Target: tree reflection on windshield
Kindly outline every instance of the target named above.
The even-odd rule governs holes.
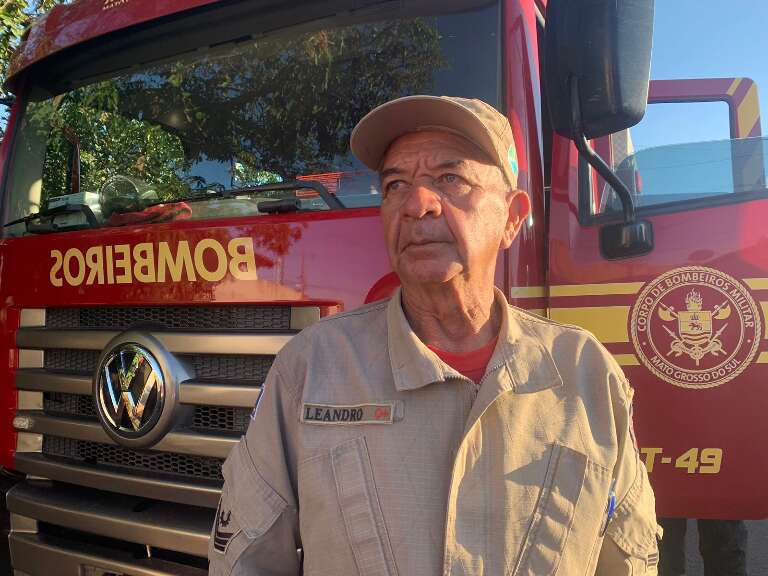
[[[445,65],[434,19],[413,19],[328,29],[300,36],[258,40],[215,55],[153,67],[147,71],[88,86],[66,95],[56,112],[41,121],[52,124],[59,137],[51,138],[46,151],[44,179],[46,197],[67,193],[71,144],[60,129],[66,126],[77,135],[81,152],[82,190],[96,190],[114,173],[138,178],[155,188],[161,201],[186,197],[194,179],[196,187],[229,187],[276,182],[293,175],[327,172],[329,167],[346,161],[350,130],[362,115],[376,105],[397,96],[427,90],[434,72]]]

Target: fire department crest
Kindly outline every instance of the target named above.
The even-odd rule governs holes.
[[[672,270],[653,280],[644,287],[632,310],[631,321],[632,340],[641,362],[658,377],[672,384],[687,388],[708,388],[721,385],[734,378],[746,368],[756,354],[761,334],[761,318],[756,303],[744,286],[733,277],[712,268],[691,266]]]

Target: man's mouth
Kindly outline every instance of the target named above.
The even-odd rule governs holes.
[[[422,248],[436,245],[441,244],[446,244],[447,242],[440,240],[420,240],[414,241],[409,242],[405,245],[404,250],[411,248]]]

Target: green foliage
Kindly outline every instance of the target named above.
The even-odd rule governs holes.
[[[35,18],[46,12],[56,5],[69,3],[70,0],[0,0],[0,85],[4,82],[10,61],[24,31]],[[4,107],[0,107],[0,138],[2,138],[7,112]]]
[[[96,190],[112,173],[136,176],[161,190],[163,199],[175,198],[187,189],[178,176],[202,159],[228,163],[236,160],[237,173],[231,177],[243,183],[262,183],[296,175],[332,170],[336,159],[346,156],[350,132],[357,120],[375,105],[399,95],[420,91],[429,86],[434,70],[442,66],[438,36],[434,26],[423,20],[389,22],[326,30],[293,38],[257,41],[221,55],[215,55],[187,63],[162,64],[145,72],[92,85],[69,94],[56,113],[56,127],[69,127],[78,137],[81,149],[82,189]],[[53,138],[46,159],[45,179],[48,196],[67,192],[66,168],[71,147],[65,137]]]
[[[220,51],[151,66],[145,70],[89,85],[45,103],[31,103],[23,130],[36,134],[36,142],[47,142],[43,171],[43,204],[49,198],[70,192],[72,157],[75,142],[80,149],[81,191],[98,191],[107,180],[115,175],[130,176],[156,192],[161,201],[188,196],[191,189],[219,184],[226,187],[279,181],[296,176],[343,170],[353,164],[348,151],[349,133],[361,116],[380,103],[402,95],[429,91],[434,73],[445,67],[437,28],[431,19],[412,19],[327,29],[307,34],[261,39],[224,47]],[[201,163],[218,165],[221,175],[218,183],[205,182],[195,169]]]
[[[156,191],[159,200],[172,200],[188,194],[189,186],[179,175],[187,171],[191,165],[185,158],[185,153],[179,137],[164,130],[160,126],[122,115],[117,108],[118,96],[115,84],[108,82],[86,87],[67,96],[55,112],[47,114],[41,110],[51,106],[33,104],[32,109],[41,111],[38,122],[51,127],[43,168],[43,205],[48,198],[69,193],[74,140],[78,143],[80,153],[81,191],[98,191],[109,178],[116,175],[128,176]]]
[[[444,66],[438,33],[432,20],[414,19],[329,29],[309,34],[260,40],[246,44],[220,57],[213,56],[188,64],[170,64],[151,70],[151,81],[146,75],[120,82],[119,90],[125,111],[132,115],[155,119],[182,131],[189,158],[228,161],[234,156],[248,169],[289,176],[327,171],[337,157],[346,156],[351,129],[362,116],[375,106],[397,96],[428,90],[434,73]]]

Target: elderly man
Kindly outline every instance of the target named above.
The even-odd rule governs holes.
[[[300,333],[277,355],[248,432],[224,464],[225,483],[210,546],[211,574],[366,576],[605,574],[620,575],[656,574],[658,555],[654,499],[631,432],[631,388],[611,357],[590,333],[511,308],[493,283],[498,250],[509,247],[530,213],[529,198],[516,188],[517,166],[512,131],[506,119],[483,101],[415,95],[381,105],[360,121],[352,136],[351,148],[361,161],[381,174],[382,214],[388,256],[403,285],[390,299],[328,318]]]

